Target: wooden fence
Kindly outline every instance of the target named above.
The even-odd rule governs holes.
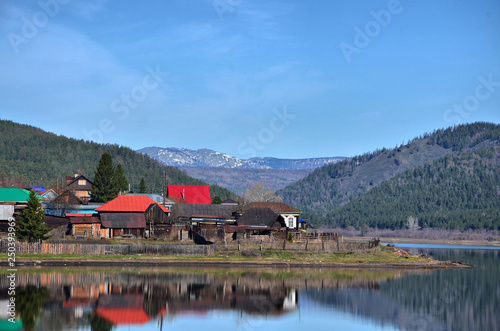
[[[294,232],[293,234],[292,232],[293,240],[294,242],[301,241],[311,241],[315,240],[324,241],[334,241],[339,239],[339,234],[337,233],[310,233],[298,232]]]
[[[66,243],[36,243],[16,242],[16,254],[38,254],[67,255],[166,255],[189,256],[209,256],[214,254],[215,249],[213,245],[113,245]],[[8,247],[6,240],[0,240],[0,253],[7,253]]]
[[[263,251],[282,250],[299,252],[303,251],[318,252],[323,252],[328,253],[342,251],[365,251],[377,247],[381,241],[376,238],[371,240],[359,241],[349,240],[343,237],[343,240],[320,240],[316,239],[310,240],[303,240],[290,242],[286,240],[276,240],[272,242],[268,242],[261,240],[248,239],[228,242],[224,242],[218,241],[216,247],[215,246],[216,251]]]

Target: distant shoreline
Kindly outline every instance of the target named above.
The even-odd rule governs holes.
[[[500,241],[475,240],[463,240],[441,239],[425,239],[409,238],[387,237],[379,237],[380,241],[384,243],[395,243],[418,244],[424,244],[447,245],[452,245],[475,246],[479,246],[500,247]],[[349,237],[350,239],[361,240],[366,240],[368,237]]]

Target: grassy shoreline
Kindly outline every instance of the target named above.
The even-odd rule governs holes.
[[[370,250],[356,252],[344,251],[328,253],[273,250],[256,253],[249,255],[244,252],[228,251],[217,252],[211,256],[179,256],[131,255],[100,255],[96,256],[84,255],[17,254],[16,259],[16,266],[22,267],[27,266],[76,266],[80,265],[91,266],[119,265],[140,266],[178,266],[199,267],[203,266],[226,267],[293,267],[304,267],[357,268],[398,268],[402,269],[409,268],[439,268],[464,267],[465,265],[459,263],[455,264],[449,261],[440,261],[408,254],[402,250],[380,246]],[[7,266],[7,254],[0,254],[0,266]]]

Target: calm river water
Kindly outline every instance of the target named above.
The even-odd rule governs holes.
[[[410,251],[426,253],[438,259],[462,261],[476,265],[475,269],[411,272],[388,270],[268,270],[252,271],[246,270],[98,269],[38,269],[18,273],[16,293],[16,324],[8,322],[5,309],[8,298],[8,282],[5,275],[0,275],[0,330],[232,330],[358,330],[500,330],[500,249],[472,249],[468,247],[436,248],[411,245]]]

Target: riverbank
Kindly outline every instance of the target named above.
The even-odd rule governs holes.
[[[398,248],[380,246],[366,251],[345,251],[326,253],[313,252],[273,250],[267,251],[231,251],[217,252],[211,256],[184,256],[162,255],[99,255],[95,256],[81,255],[17,254],[16,259],[16,268],[29,267],[58,267],[71,266],[94,267],[122,266],[131,267],[178,267],[197,268],[202,267],[225,268],[326,268],[349,269],[434,269],[467,268],[473,266],[451,261],[437,261],[428,257],[412,255]],[[7,266],[7,254],[0,254],[0,266]]]
[[[278,261],[213,261],[199,260],[195,261],[183,260],[150,259],[144,258],[142,259],[129,259],[97,260],[45,260],[37,259],[20,262],[16,268],[27,267],[95,267],[99,268],[114,267],[145,267],[188,268],[225,268],[230,269],[234,268],[282,269],[296,268],[333,269],[379,269],[402,270],[420,270],[447,269],[470,268],[474,266],[458,262],[444,261],[400,262],[364,262],[352,263],[330,262]],[[5,267],[7,263],[0,263],[0,266]]]

